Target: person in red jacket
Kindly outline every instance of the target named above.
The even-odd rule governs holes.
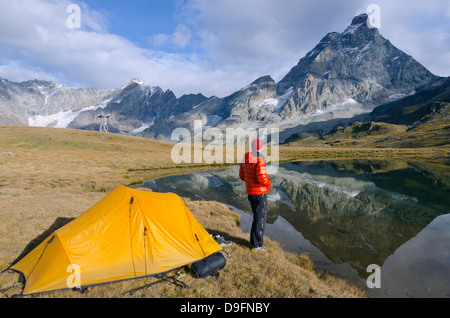
[[[242,163],[240,165],[239,178],[245,182],[246,186],[246,190],[253,214],[253,220],[250,235],[250,243],[252,251],[267,252],[268,250],[263,247],[263,240],[264,232],[267,216],[267,194],[270,189],[271,182],[268,176],[266,168],[266,162],[263,155],[259,153],[263,145],[260,139],[256,139],[252,141],[252,152],[247,152]]]

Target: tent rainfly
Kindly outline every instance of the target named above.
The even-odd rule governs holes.
[[[76,287],[84,288],[111,282],[167,273],[202,259],[222,249],[190,212],[181,198],[174,193],[157,193],[132,189],[120,186],[80,216],[54,232],[21,260],[11,266],[10,269],[21,273],[25,279],[25,285],[22,294],[24,295]]]

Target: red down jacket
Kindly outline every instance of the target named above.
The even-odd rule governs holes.
[[[259,156],[255,156],[252,152],[248,152],[245,154],[244,161],[240,165],[239,176],[241,180],[245,181],[246,185],[246,191],[248,195],[256,195],[265,194],[269,192],[271,183],[267,173],[265,159]]]

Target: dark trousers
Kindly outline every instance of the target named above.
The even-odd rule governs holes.
[[[249,194],[248,198],[253,212],[253,219],[252,226],[250,234],[250,244],[253,248],[262,247],[263,245],[263,239],[265,227],[267,216],[267,194],[260,194],[262,195],[250,196]]]

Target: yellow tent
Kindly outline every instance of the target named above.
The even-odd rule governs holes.
[[[87,287],[99,284],[169,272],[204,258],[222,249],[195,218],[178,195],[171,193],[156,193],[131,189],[121,185],[79,217],[57,230],[27,255],[10,268],[21,273],[25,279],[23,294],[29,294],[75,287]]]

